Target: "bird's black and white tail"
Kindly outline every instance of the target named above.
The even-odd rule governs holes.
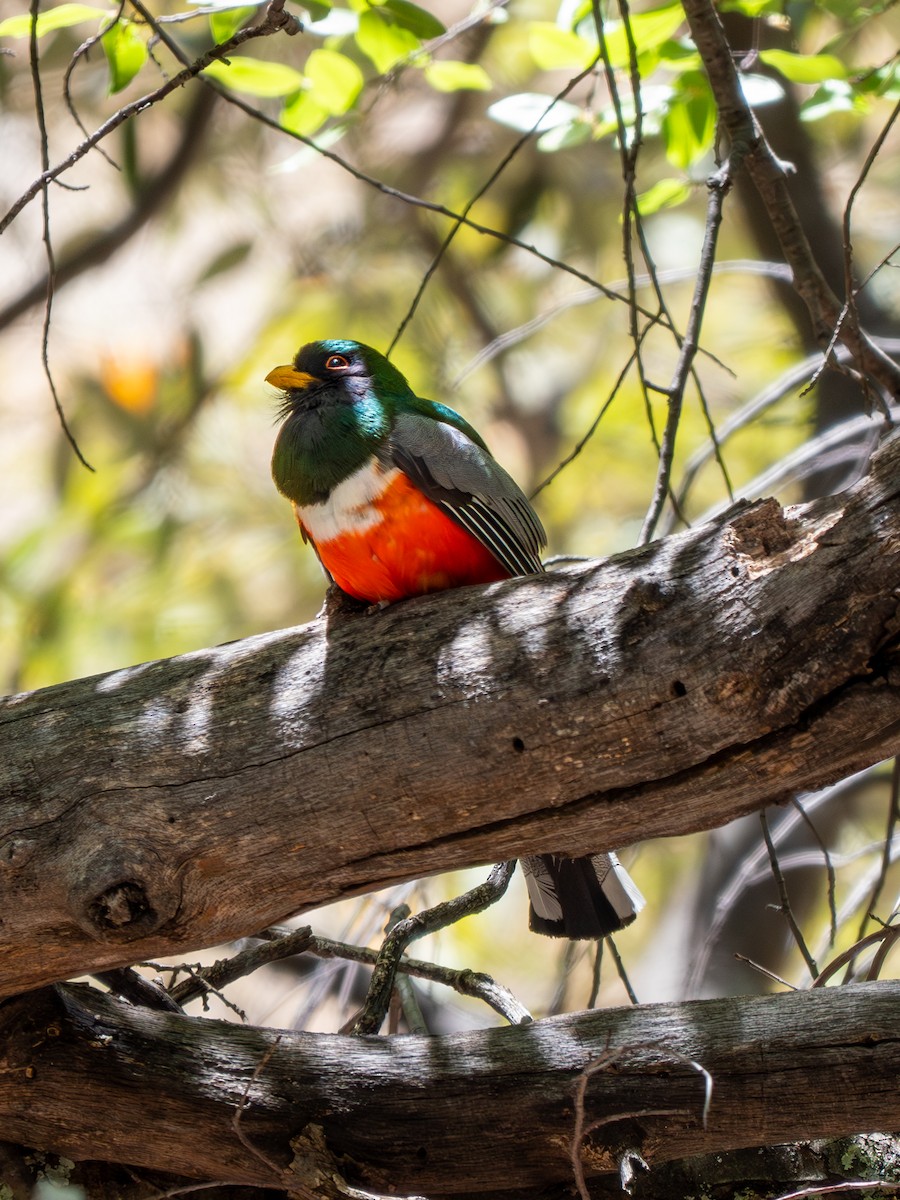
[[[615,932],[630,923],[644,906],[644,898],[613,852],[575,858],[552,855],[542,855],[522,859],[522,865],[530,901],[530,929],[540,934],[577,939],[596,939]]]

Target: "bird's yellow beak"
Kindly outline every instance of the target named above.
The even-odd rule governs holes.
[[[266,382],[279,389],[284,391],[305,389],[317,380],[314,376],[298,370],[291,365],[282,365],[274,368],[266,377]]]

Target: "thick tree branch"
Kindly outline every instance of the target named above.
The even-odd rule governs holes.
[[[803,790],[825,785],[893,754],[900,745],[900,437],[876,454],[871,474],[845,494],[783,511],[774,501],[740,505],[718,521],[607,561],[533,578],[406,601],[378,613],[331,619],[0,701],[0,994],[251,933],[299,910],[424,874],[545,851],[579,853],[712,827]]]
[[[297,1190],[299,1181],[334,1196],[334,1177],[358,1188],[395,1195],[538,1194],[572,1183],[572,1154],[578,1154],[587,1178],[617,1173],[622,1154],[635,1151],[652,1167],[689,1155],[900,1126],[900,983],[893,981],[766,997],[740,998],[589,1012],[518,1026],[443,1037],[364,1038],[266,1030],[132,1007],[88,988],[68,985],[9,1001],[0,1008],[0,1123],[5,1137],[65,1154],[165,1169],[194,1177]],[[698,1067],[713,1077],[712,1103],[704,1124],[705,1079]],[[577,1111],[577,1094],[587,1072],[583,1114]],[[593,1131],[572,1145],[576,1127]]]

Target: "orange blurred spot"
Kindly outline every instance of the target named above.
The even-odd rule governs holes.
[[[100,370],[100,381],[108,397],[122,409],[135,414],[145,414],[153,408],[157,398],[160,372],[156,363],[146,359],[119,360],[109,356],[102,360]]]

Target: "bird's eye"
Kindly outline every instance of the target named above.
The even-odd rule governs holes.
[[[344,355],[335,354],[328,357],[325,363],[325,368],[330,371],[341,371],[347,369],[350,365],[349,360]]]

